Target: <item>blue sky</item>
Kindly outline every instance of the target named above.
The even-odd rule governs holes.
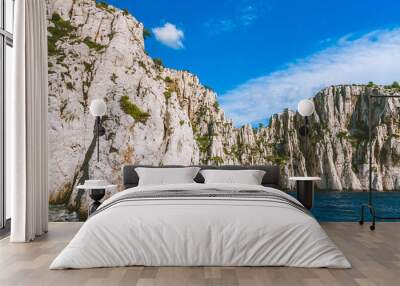
[[[270,115],[280,111],[287,107],[294,109],[300,99],[311,96],[321,88],[332,84],[349,83],[365,83],[371,80],[375,82],[385,84],[400,79],[400,6],[400,0],[324,0],[306,0],[302,1],[274,0],[167,1],[163,0],[107,0],[108,3],[120,8],[126,8],[154,34],[146,43],[146,49],[152,57],[160,57],[167,67],[188,70],[198,75],[202,83],[213,88],[218,93],[220,102],[228,117],[233,118],[236,125],[247,123],[265,122]]]

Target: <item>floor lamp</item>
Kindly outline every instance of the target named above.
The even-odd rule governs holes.
[[[298,111],[300,115],[304,117],[305,121],[305,125],[301,126],[299,129],[299,134],[305,138],[305,164],[307,163],[306,160],[307,161],[309,154],[308,138],[309,130],[309,122],[308,118],[315,112],[315,107],[313,101],[312,101],[308,99],[302,99],[298,104]],[[307,168],[305,165],[305,167],[307,172]]]
[[[369,209],[370,213],[372,217],[372,223],[370,227],[371,230],[375,230],[375,225],[376,219],[395,220],[399,220],[400,217],[388,217],[378,216],[374,207],[372,197],[372,139],[372,106],[371,101],[375,98],[400,98],[400,95],[389,95],[385,96],[381,95],[373,95],[369,94],[368,99],[368,130],[369,164],[369,174],[368,199],[368,203],[361,205],[361,217],[359,223],[362,225],[364,222],[364,213],[365,209]]]
[[[106,104],[103,99],[95,99],[91,102],[90,107],[90,111],[92,115],[96,118],[94,133],[96,137],[97,143],[97,162],[99,162],[100,153],[99,148],[100,142],[99,138],[105,134],[105,129],[102,125],[101,122],[101,118],[106,112]]]
[[[105,101],[102,99],[94,99],[90,105],[90,111],[91,115],[95,117],[95,127],[93,131],[97,145],[97,162],[99,162],[100,154],[100,137],[105,135],[105,129],[103,125],[102,127],[101,117],[105,115],[107,108]],[[89,189],[89,194],[93,202],[89,208],[88,214],[94,213],[100,205],[100,200],[104,197],[106,189],[104,188],[99,188],[95,186],[99,184],[105,185],[104,180],[87,180],[85,183],[85,185],[90,181],[92,181],[93,187]]]

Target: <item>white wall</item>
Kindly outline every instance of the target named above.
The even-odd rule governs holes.
[[[10,151],[14,144],[10,141],[10,137],[9,135],[13,127],[10,124],[10,120],[7,120],[7,118],[10,118],[11,113],[10,104],[12,93],[12,82],[11,78],[13,66],[13,59],[12,48],[6,45],[6,60],[5,83],[5,125],[6,123],[5,130],[5,190],[5,195],[6,205],[5,203],[6,211],[6,219],[11,218],[11,197],[10,178],[11,174],[10,169],[7,164],[7,162],[10,162],[9,157]]]

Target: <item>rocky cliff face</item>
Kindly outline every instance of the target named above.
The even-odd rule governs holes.
[[[289,188],[287,177],[293,175],[311,174],[321,176],[320,188],[361,190],[367,186],[366,119],[366,101],[368,93],[387,94],[399,91],[382,87],[350,86],[338,86],[326,88],[314,97],[316,112],[311,119],[311,130],[307,153],[304,140],[297,132],[304,121],[298,114],[288,110],[272,116],[269,126],[253,129],[249,124],[236,129],[218,105],[216,93],[201,84],[196,76],[186,71],[179,71],[167,68],[146,54],[143,33],[143,25],[125,11],[90,0],[48,0],[49,60],[49,136],[50,146],[49,167],[50,203],[68,203],[70,207],[85,212],[87,198],[73,188],[87,178],[105,178],[116,184],[121,183],[121,167],[125,164],[148,164],[155,165],[178,164],[280,164],[282,171],[282,187]],[[400,135],[399,114],[399,101],[394,99],[377,99],[374,105],[374,186],[380,190],[391,190],[399,187],[400,146],[397,139]],[[100,139],[100,163],[96,162],[95,143],[93,132],[94,119],[89,112],[89,103],[95,98],[104,98],[107,103],[107,115],[102,119],[107,134]]]

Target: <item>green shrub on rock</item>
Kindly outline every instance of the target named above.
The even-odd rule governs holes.
[[[144,124],[150,116],[151,115],[147,112],[142,111],[136,104],[132,103],[127,95],[125,95],[120,98],[120,108],[127,114],[131,116],[134,120]]]

